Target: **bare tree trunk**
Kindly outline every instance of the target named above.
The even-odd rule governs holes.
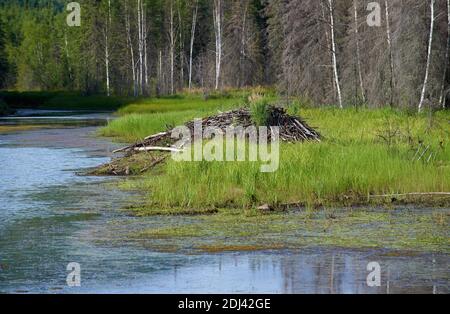
[[[142,1],[143,0],[137,0],[138,22],[138,37],[139,57],[138,78],[139,94],[142,95],[143,93],[144,71],[144,41],[143,26],[142,28],[143,22]]]
[[[450,38],[450,0],[447,0],[447,12],[448,22],[447,39],[447,43],[445,57],[445,65],[444,70],[441,87],[440,97],[439,101],[440,107],[441,105],[444,110],[446,107],[446,94],[445,92],[446,88],[447,67],[448,69],[449,62]]]
[[[325,31],[325,35],[327,47],[327,51],[331,52],[330,53],[330,62],[332,65],[333,61],[333,56],[332,52],[330,36],[328,30],[328,24],[330,23],[326,23]],[[333,88],[333,101],[335,100],[336,92],[336,87],[334,77],[334,73],[330,76],[331,82],[331,84]],[[321,10],[323,21],[327,21],[326,15],[325,12],[324,5],[323,1],[320,2],[321,6]]]
[[[159,93],[161,93],[163,88],[163,81],[162,64],[162,50],[160,50],[159,53],[159,68],[158,75],[159,89]]]
[[[241,42],[241,47],[239,65],[239,78],[238,87],[242,87],[244,79],[243,78],[243,67],[244,59],[246,55],[246,27],[247,19],[248,3],[245,3],[245,6],[243,14],[243,19],[242,28],[241,33],[242,31]]]
[[[109,33],[111,21],[111,4],[110,0],[108,0],[108,14],[107,19],[105,25],[105,63],[106,79],[106,83],[107,95],[109,98],[110,94],[110,75],[109,66],[110,62],[109,43]]]
[[[336,87],[337,88],[338,98],[339,105],[342,110],[343,107],[342,98],[340,85],[337,66],[336,49],[335,37],[334,16],[333,0],[328,0],[330,15],[330,23],[331,39],[332,51],[333,65],[333,69]]]
[[[73,75],[72,68],[70,60],[70,54],[68,44],[67,33],[64,34],[65,48],[67,61],[69,74],[69,79],[72,80]]]
[[[144,3],[145,2],[141,2],[142,22],[143,45],[144,61],[144,70],[145,88],[144,88],[147,93],[148,90],[148,83],[149,79],[148,68],[148,62],[147,41],[147,16]]]
[[[385,0],[385,9],[386,27],[387,39],[388,49],[390,64],[390,70],[391,74],[390,81],[390,87],[391,91],[390,98],[390,104],[392,107],[394,103],[395,83],[396,85],[394,62],[392,44],[391,37],[390,20],[389,7],[388,2],[389,1]]]
[[[419,113],[423,111],[423,106],[428,80],[431,57],[432,47],[433,38],[434,22],[435,18],[434,13],[434,6],[435,0],[430,0],[430,11],[431,9],[430,16],[431,21],[430,23],[429,44],[428,43],[427,61],[426,66],[425,75],[419,106]]]
[[[181,13],[180,3],[178,9],[179,30],[179,40],[180,60],[180,88],[183,89],[184,87],[184,47],[183,28],[183,23]]]
[[[221,66],[222,58],[222,0],[214,0],[214,15],[213,13],[214,21],[215,36],[216,44],[216,62],[215,85],[215,89],[218,90],[220,85]]]
[[[191,32],[190,48],[189,65],[189,90],[191,90],[192,86],[192,76],[193,58],[193,54],[195,35],[197,21],[198,7],[198,0],[197,0],[195,4],[195,9],[193,10],[193,14]]]
[[[125,0],[125,24],[127,36],[127,41],[129,46],[131,61],[130,59],[132,72],[133,87],[133,91],[135,98],[137,95],[137,90],[136,73],[134,53],[133,43],[131,37],[130,17],[129,16],[128,5],[127,7],[128,2],[129,1]]]
[[[361,67],[361,63],[359,38],[358,21],[357,0],[353,0],[354,11],[355,31],[356,52],[357,62],[357,68],[361,93],[362,99],[365,104],[366,101],[365,92],[363,79]]]
[[[174,94],[174,61],[175,55],[174,57],[175,43],[175,37],[174,22],[173,1],[173,0],[170,3],[170,30],[169,34],[170,40],[170,74],[171,94]]]

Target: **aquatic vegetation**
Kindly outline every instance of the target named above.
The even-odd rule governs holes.
[[[138,239],[148,247],[156,246],[161,247],[168,245],[187,250],[191,249],[202,252],[216,252],[249,250],[294,249],[305,247],[329,246],[347,248],[383,248],[396,250],[417,251],[425,251],[449,253],[450,239],[447,227],[435,222],[434,215],[444,214],[448,224],[448,214],[439,210],[399,209],[380,209],[359,208],[357,209],[327,209],[310,211],[304,210],[266,214],[251,212],[242,213],[234,210],[222,209],[216,215],[205,215],[194,217],[179,218],[177,224],[169,226],[159,225],[129,234],[131,238]]]

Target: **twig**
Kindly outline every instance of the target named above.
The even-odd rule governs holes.
[[[183,152],[184,150],[179,149],[171,147],[163,147],[150,146],[146,147],[138,147],[134,148],[134,151],[143,152],[154,151],[173,152]]]

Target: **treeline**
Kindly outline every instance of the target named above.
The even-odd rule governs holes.
[[[0,1],[0,77],[3,88],[23,90],[57,90],[80,91],[86,94],[153,96],[172,94],[187,88],[217,89],[261,85],[276,85],[281,93],[287,97],[295,96],[319,104],[390,106],[417,107],[421,110],[427,106],[444,107],[449,94],[450,73],[449,68],[449,0],[200,0],[81,0],[81,27],[69,27],[66,22],[67,15],[66,6],[70,1],[49,0],[19,1]]]

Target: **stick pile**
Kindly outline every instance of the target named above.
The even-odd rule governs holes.
[[[280,135],[280,139],[287,142],[317,141],[320,142],[321,138],[320,134],[308,125],[301,119],[297,117],[288,115],[284,108],[270,106],[269,110],[268,126],[279,126]],[[202,125],[203,129],[209,127],[220,128],[225,134],[227,127],[231,126],[246,128],[255,125],[252,121],[250,109],[243,108],[218,114],[213,116],[202,119]],[[156,151],[175,151],[181,149],[181,147],[172,147],[176,140],[171,138],[172,130],[156,134],[146,137],[143,141],[130,146],[125,147],[115,151],[114,153],[123,152]],[[194,121],[190,121],[186,125],[190,130],[193,137],[194,134]],[[269,131],[269,141],[271,135]]]

